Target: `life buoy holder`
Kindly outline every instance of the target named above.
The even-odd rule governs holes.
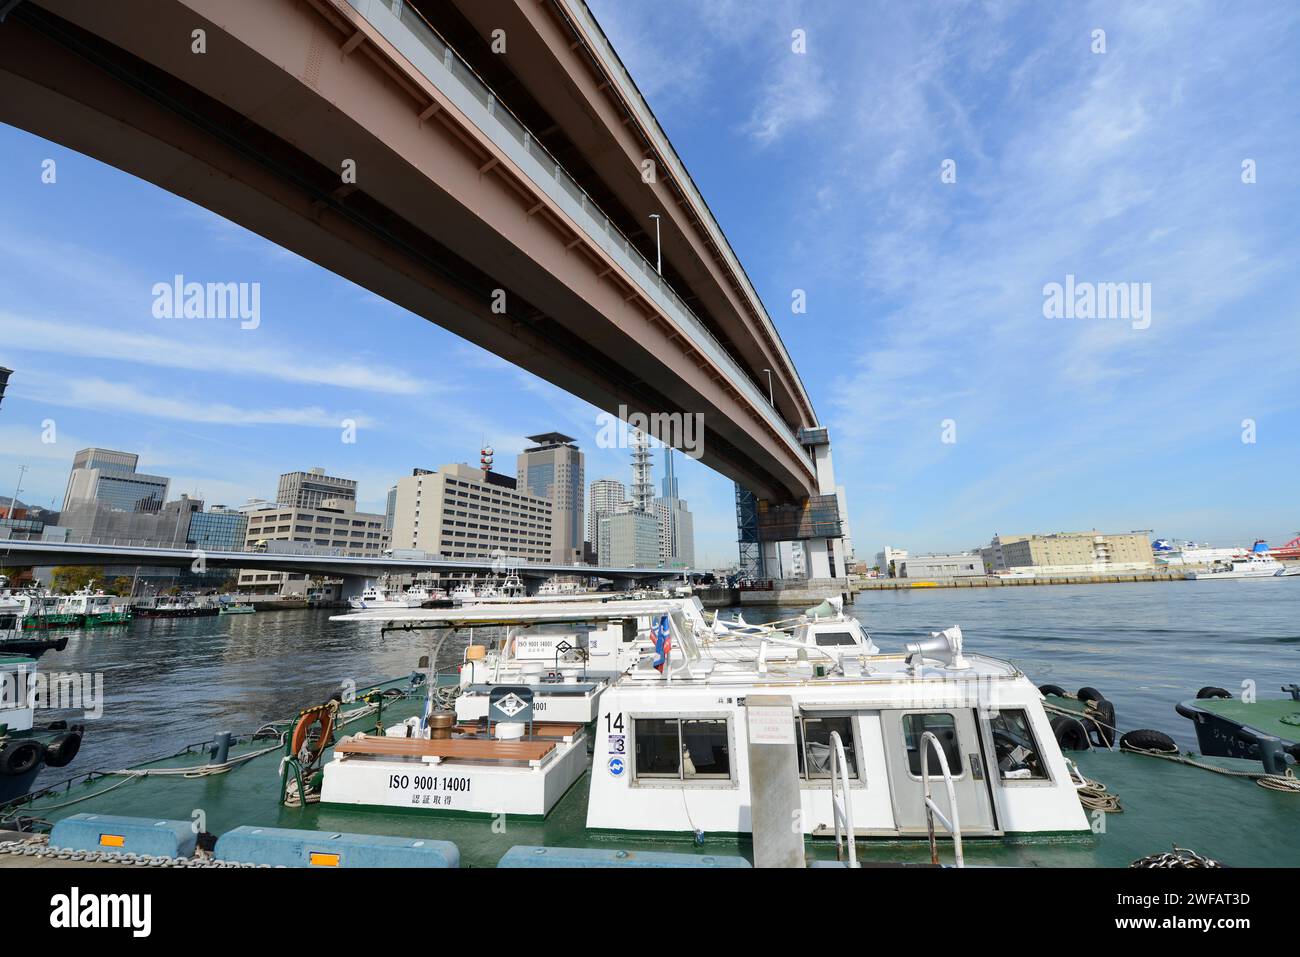
[[[319,760],[325,749],[333,743],[333,732],[340,703],[333,699],[329,703],[301,711],[290,738],[291,754],[309,768]],[[309,749],[308,744],[312,729],[318,726],[319,730],[314,748]]]

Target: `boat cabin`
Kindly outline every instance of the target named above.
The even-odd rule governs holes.
[[[587,825],[598,829],[753,833],[757,804],[777,802],[780,820],[795,821],[805,836],[835,833],[837,787],[841,825],[864,837],[910,837],[928,833],[925,770],[938,806],[949,808],[943,792],[950,783],[955,804],[954,823],[965,836],[1053,832],[1086,834],[1090,830],[1064,757],[1053,734],[1039,692],[1014,665],[992,658],[962,654],[960,630],[950,629],[900,654],[878,654],[842,660],[819,675],[809,661],[770,662],[763,672],[749,664],[711,659],[707,648],[686,646],[662,675],[639,669],[613,682],[602,698],[595,736]]]

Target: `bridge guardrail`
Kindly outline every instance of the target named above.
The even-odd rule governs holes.
[[[796,433],[780,415],[760,386],[694,313],[634,245],[476,73],[417,11],[398,0],[345,0],[406,57],[408,61],[455,103],[536,185],[633,277],[656,305],[682,327],[695,334],[696,344],[725,371],[775,430],[802,459],[807,457]]]

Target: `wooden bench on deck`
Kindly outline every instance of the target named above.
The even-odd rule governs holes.
[[[380,736],[341,741],[334,749],[337,754],[382,757],[421,758],[432,757],[440,759],[457,758],[484,760],[525,761],[531,764],[539,762],[557,746],[554,740],[515,740],[501,741],[489,739],[451,739],[433,740]]]
[[[569,739],[576,735],[585,725],[575,722],[533,722],[532,727],[533,738],[550,738]],[[478,735],[486,735],[486,728],[485,724],[457,724],[452,726],[452,733]]]

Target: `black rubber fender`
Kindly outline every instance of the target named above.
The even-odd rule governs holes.
[[[1049,695],[1064,698],[1068,697],[1065,691],[1060,686],[1052,684],[1047,684],[1037,687],[1042,695],[1049,696]]]
[[[43,756],[43,748],[39,742],[28,739],[20,739],[7,743],[0,752],[0,775],[17,776],[25,774],[40,764]]]
[[[1096,689],[1090,686],[1086,686],[1079,689],[1077,693],[1077,698],[1084,702],[1105,700],[1104,696]]]
[[[1112,703],[1103,698],[1094,702],[1091,707],[1098,713],[1096,719],[1090,716],[1085,718],[1083,722],[1092,726],[1095,740],[1098,746],[1109,749],[1113,745],[1117,722],[1115,709]]]
[[[1058,744],[1063,750],[1074,751],[1089,750],[1091,746],[1088,731],[1082,722],[1075,718],[1063,715],[1058,715],[1051,718],[1050,723],[1054,735]]]
[[[1160,731],[1148,729],[1135,729],[1127,732],[1120,737],[1120,750],[1139,750],[1173,754],[1179,751],[1178,746],[1170,736]]]
[[[1224,689],[1212,686],[1208,686],[1200,688],[1196,695],[1196,699],[1225,698],[1231,698],[1231,694]]]
[[[44,753],[45,764],[53,768],[63,768],[72,762],[78,754],[82,740],[82,735],[75,731],[68,731],[59,735],[45,746]]]

